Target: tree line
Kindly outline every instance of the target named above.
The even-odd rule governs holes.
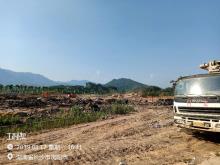
[[[68,86],[62,85],[45,87],[45,86],[37,86],[17,85],[5,85],[5,86],[0,84],[0,93],[6,93],[25,94],[41,94],[46,92],[51,93],[70,94],[106,94],[119,92],[116,87],[107,87],[103,85],[88,82],[85,86]],[[137,92],[141,93],[142,96],[173,96],[174,91],[171,87],[163,89],[160,88],[155,86],[150,86],[146,88],[140,88],[129,92]]]
[[[163,89],[155,86],[151,86],[142,90],[142,96],[173,96],[174,94],[174,89],[171,87],[170,87]]]
[[[113,87],[106,87],[100,84],[96,84],[88,82],[85,86],[67,86],[63,85],[51,86],[46,87],[44,86],[36,86],[18,85],[5,85],[5,86],[0,84],[0,93],[7,93],[26,94],[41,94],[45,92],[53,93],[70,94],[105,94],[110,93],[117,92],[117,88]]]

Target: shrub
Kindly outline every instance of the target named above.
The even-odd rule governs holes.
[[[119,115],[127,114],[135,110],[134,109],[134,108],[128,105],[118,104],[113,104],[110,108],[111,113],[114,114],[121,114]]]

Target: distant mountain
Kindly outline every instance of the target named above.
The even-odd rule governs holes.
[[[54,81],[49,79],[44,76],[43,75],[26,72],[15,72],[13,71],[0,68],[0,84],[5,85],[23,85],[40,86],[47,86],[64,85],[72,85],[70,86],[79,85],[83,85],[83,86],[90,81],[84,80],[72,80],[68,82],[64,82]]]
[[[85,84],[91,81],[85,80],[73,80],[66,82],[66,83],[73,86],[75,85],[79,85],[84,86],[87,85]]]
[[[105,85],[105,86],[110,87],[110,86],[112,87],[116,87],[119,91],[123,91],[124,92],[133,90],[141,88],[148,88],[149,86],[135,81],[130,79],[125,78],[121,78],[119,79],[114,79],[106,84]]]
[[[49,86],[56,85],[57,83],[39,74],[35,74],[26,72],[16,72],[0,68],[0,84],[7,85],[13,84],[14,85],[20,84],[24,85],[41,86]]]
[[[51,80],[44,76],[43,75],[26,72],[15,72],[13,71],[0,68],[0,84],[5,85],[17,85],[46,86],[66,85],[70,86],[74,86],[79,85],[84,86],[90,81],[84,80],[72,80],[67,82],[55,81]],[[116,87],[118,90],[119,91],[125,92],[135,90],[140,90],[148,88],[149,86],[135,81],[130,79],[125,78],[122,78],[118,79],[114,79],[108,83],[103,86],[108,87]]]

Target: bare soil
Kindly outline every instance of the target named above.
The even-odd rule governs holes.
[[[62,145],[62,149],[60,151],[38,150],[34,151],[28,150],[14,150],[13,155],[25,154],[29,155],[34,154],[64,154],[68,156],[68,160],[54,161],[49,160],[39,161],[19,161],[14,159],[9,161],[6,156],[8,152],[6,148],[9,143],[5,138],[1,138],[0,149],[0,164],[53,164],[94,165],[116,165],[120,164],[137,165],[157,165],[174,164],[178,165],[191,164],[198,164],[207,165],[211,163],[216,164],[220,164],[220,138],[219,134],[201,133],[195,133],[182,129],[176,127],[173,123],[173,116],[171,107],[160,106],[150,107],[148,105],[136,106],[137,112],[123,116],[116,116],[110,119],[89,123],[76,125],[66,128],[61,128],[27,135],[27,139],[21,142],[15,141],[9,142],[15,145],[18,144],[58,144]],[[81,145],[81,149],[69,150],[67,146],[70,144],[77,144]]]

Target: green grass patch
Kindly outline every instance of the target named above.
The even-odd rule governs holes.
[[[20,124],[21,122],[19,116],[9,115],[3,115],[5,116],[0,116],[0,126],[9,125]]]
[[[26,123],[22,124],[20,124],[20,120],[18,116],[5,116],[0,118],[1,129],[0,130],[0,136],[5,136],[7,132],[8,133],[21,132],[27,133],[30,132],[34,132],[43,130],[56,128],[65,127],[76,124],[85,123],[96,121],[100,119],[102,119],[112,115],[124,115],[130,113],[134,111],[134,108],[130,106],[122,104],[113,104],[103,108],[99,111],[93,111],[85,112],[83,108],[78,106],[74,106],[67,111],[65,111],[61,110],[55,117],[54,115],[52,119],[47,117],[35,119],[28,119]]]

